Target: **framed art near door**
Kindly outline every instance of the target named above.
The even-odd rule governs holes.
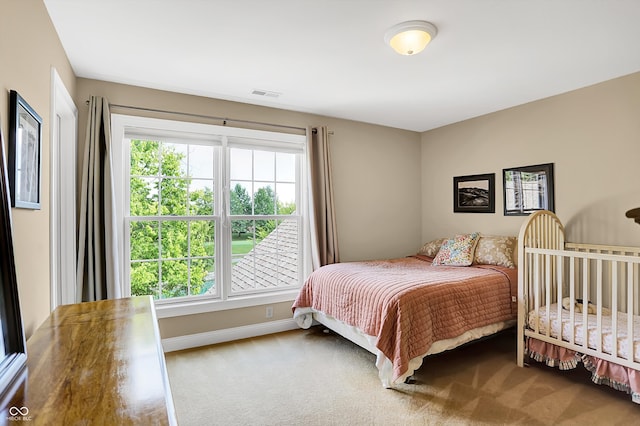
[[[40,209],[41,195],[41,151],[42,119],[16,91],[12,90],[10,95],[9,162],[8,167],[9,181],[13,207],[32,209]]]

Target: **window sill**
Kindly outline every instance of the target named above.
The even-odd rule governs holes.
[[[196,300],[191,300],[187,302],[165,303],[155,303],[157,318],[167,318],[227,310],[243,308],[283,302],[293,302],[298,294],[300,289],[295,289],[276,293],[242,296],[231,298],[226,300],[210,299],[200,301]]]

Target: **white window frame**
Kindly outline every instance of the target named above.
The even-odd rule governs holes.
[[[125,296],[130,294],[128,274],[129,268],[129,227],[125,217],[128,211],[129,185],[125,178],[129,175],[129,145],[123,143],[125,135],[136,134],[152,135],[156,132],[164,135],[174,133],[182,139],[209,140],[221,139],[224,155],[220,163],[221,169],[217,177],[221,179],[222,189],[225,199],[219,200],[220,194],[216,194],[216,206],[221,206],[220,219],[222,226],[229,226],[229,183],[228,176],[229,160],[226,149],[227,140],[254,139],[260,141],[253,145],[245,147],[256,149],[288,145],[300,152],[297,205],[301,209],[302,239],[299,249],[301,265],[300,283],[308,273],[310,265],[307,211],[306,189],[306,135],[301,135],[263,131],[230,127],[116,114],[111,114],[112,140],[112,152],[116,217],[118,233],[118,252],[120,256],[122,291]],[[158,318],[195,314],[290,301],[294,300],[300,287],[296,287],[262,293],[231,296],[228,288],[218,297],[197,296],[177,299],[162,299],[155,302]],[[224,286],[230,286],[230,263],[221,259],[230,259],[230,253],[221,254],[216,249],[216,274],[224,275],[223,279],[216,281]],[[228,251],[229,242],[223,239],[219,247]]]

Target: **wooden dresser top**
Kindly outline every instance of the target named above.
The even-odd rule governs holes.
[[[35,424],[116,424],[155,425],[176,424],[175,415],[152,298],[144,296],[131,298],[66,305],[58,307],[27,342],[27,372],[25,381],[2,409],[3,420],[15,416],[26,417]]]

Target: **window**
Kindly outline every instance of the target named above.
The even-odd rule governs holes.
[[[294,153],[280,152],[270,150],[243,148],[231,148],[229,152],[230,156],[230,203],[232,242],[231,246],[232,266],[231,270],[232,294],[264,290],[297,285],[300,279],[299,256],[300,217],[296,207],[298,155]]]
[[[220,223],[220,215],[214,213],[213,197],[215,182],[213,176],[217,151],[215,147],[184,142],[168,142],[158,138],[125,138],[124,143],[128,144],[129,158],[129,214],[125,217],[128,222],[129,252],[129,282],[131,295],[151,295],[156,299],[164,299],[205,294],[215,285],[215,252],[216,230]]]
[[[158,304],[211,301],[219,302],[247,296],[255,297],[298,289],[303,279],[303,231],[305,227],[302,197],[305,136],[144,118],[112,115],[114,153],[115,183],[119,220],[123,228],[122,251],[123,294],[152,295]]]

